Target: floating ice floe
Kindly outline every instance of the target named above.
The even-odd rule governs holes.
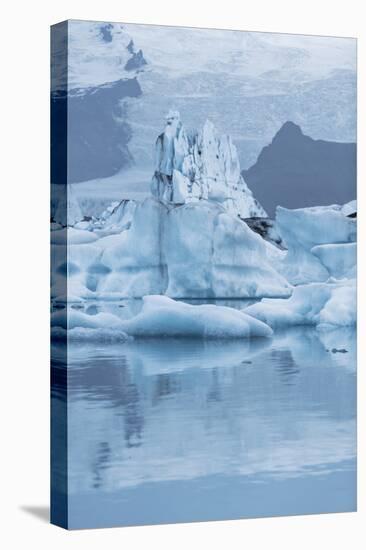
[[[265,324],[238,310],[232,308],[207,304],[203,305],[192,305],[175,301],[165,296],[148,296],[143,298],[143,306],[141,312],[131,319],[122,322],[125,331],[131,336],[156,337],[165,336],[172,337],[225,338],[235,338],[268,337],[272,335],[272,330]]]
[[[346,280],[335,283],[314,283],[295,287],[292,296],[287,299],[265,299],[244,309],[244,312],[264,322],[273,328],[277,328],[294,325],[314,325],[321,329],[330,329],[342,326],[351,326],[356,324],[356,285],[355,280]]]
[[[63,309],[53,313],[51,317],[51,332],[53,340],[64,339],[87,341],[126,341],[128,337],[121,327],[121,322],[119,318],[113,314],[101,312],[94,315],[89,315],[83,312],[72,309]]]
[[[261,337],[271,337],[272,329],[264,323],[243,312],[228,307],[211,305],[192,305],[176,301],[164,296],[145,296],[143,300],[143,305],[140,313],[130,319],[121,319],[115,315],[107,313],[99,313],[95,315],[89,315],[81,311],[69,310],[56,311],[52,316],[53,335],[57,337],[62,336],[67,331],[68,335],[77,337],[81,339],[88,337],[88,334],[105,337],[109,335],[113,338],[119,335],[120,339],[125,339],[129,336],[136,337],[181,337],[211,339],[227,339]]]

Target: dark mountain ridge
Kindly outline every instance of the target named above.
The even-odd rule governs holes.
[[[268,213],[270,217],[274,217],[276,205],[280,205],[289,208],[297,208],[338,203],[342,204],[356,198],[356,182],[357,152],[355,143],[332,142],[323,140],[315,140],[308,136],[304,135],[300,127],[289,120],[280,129],[274,137],[271,143],[263,148],[255,164],[250,168],[242,172],[244,178],[255,196]]]

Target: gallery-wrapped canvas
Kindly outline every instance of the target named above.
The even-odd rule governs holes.
[[[52,26],[51,37],[51,457],[51,522],[70,529],[355,511],[356,501],[356,39],[72,20]]]

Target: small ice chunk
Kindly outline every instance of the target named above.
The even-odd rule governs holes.
[[[94,315],[87,314],[81,311],[72,309],[63,309],[54,312],[51,316],[51,323],[52,327],[51,332],[52,338],[56,340],[61,339],[66,339],[89,341],[124,341],[129,338],[123,330],[121,321],[117,316],[110,313],[101,312]]]

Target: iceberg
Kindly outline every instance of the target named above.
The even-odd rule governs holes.
[[[244,309],[245,313],[269,325],[274,329],[294,325],[314,325],[319,329],[331,329],[343,326],[352,326],[356,324],[356,284],[354,279],[335,283],[313,283],[295,287],[292,296],[287,299],[265,299]]]
[[[256,217],[248,218],[244,220],[249,227],[255,232],[259,234],[262,238],[273,245],[278,249],[283,250],[286,248],[284,243],[276,227],[276,222],[267,217],[266,218]]]
[[[118,234],[104,237],[98,242],[100,253],[94,265],[95,279],[95,285],[93,289],[99,296],[130,297],[140,297],[151,294],[163,294],[167,284],[166,264],[163,255],[162,242],[164,218],[167,212],[167,207],[154,199],[146,199],[141,203],[137,203],[130,227]]]
[[[227,213],[223,207],[207,200],[206,204],[190,203],[167,212],[163,240],[163,244],[167,267],[167,288],[165,293],[170,297],[221,298],[239,297],[286,296],[291,295],[291,286],[272,266],[272,260],[267,250],[267,243],[241,220]]]
[[[277,269],[292,285],[299,285],[314,282],[326,282],[331,275],[335,273],[343,275],[347,271],[346,266],[352,267],[353,258],[355,258],[355,248],[346,246],[356,241],[356,220],[345,214],[348,210],[339,205],[333,205],[290,210],[282,207],[277,207],[276,214],[276,220],[277,228],[288,249],[287,255],[276,264]],[[347,245],[342,247],[319,249],[321,245]]]
[[[75,299],[101,299],[140,298],[147,295],[165,295],[175,299],[268,298],[288,298],[294,286],[345,278],[354,278],[356,271],[356,236],[355,201],[342,206],[336,205],[290,210],[278,206],[275,221],[270,219],[255,199],[242,178],[236,149],[229,136],[219,136],[209,120],[201,130],[190,133],[183,127],[178,111],[169,111],[165,131],[157,138],[155,171],[152,179],[151,196],[142,201],[129,200],[115,201],[98,217],[82,215],[71,186],[67,199],[69,210],[67,221],[54,219],[51,240],[53,247],[52,297],[62,301],[66,292]],[[67,254],[61,252],[66,245]]]
[[[68,293],[85,299],[94,298],[108,299],[130,297],[140,297],[153,294],[165,294],[173,298],[247,298],[279,296],[284,297],[291,295],[292,287],[273,267],[274,259],[280,251],[251,230],[244,221],[229,214],[222,205],[211,201],[192,202],[180,206],[170,205],[151,197],[133,205],[122,221],[121,231],[117,233],[97,229],[93,231],[68,228],[68,258],[65,266],[63,254],[55,254],[54,279],[68,276]],[[54,240],[64,246],[64,239],[55,237],[65,229],[54,232]],[[58,296],[55,288],[52,296]]]

